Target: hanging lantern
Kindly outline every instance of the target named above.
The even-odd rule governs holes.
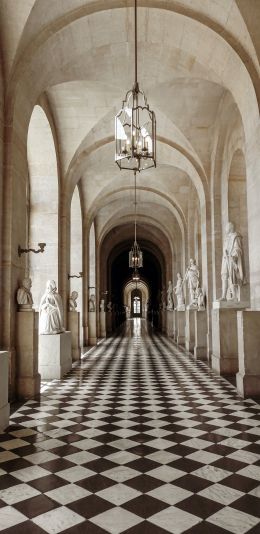
[[[116,143],[115,152],[115,160],[120,169],[124,169],[139,172],[156,166],[156,121],[154,112],[150,109],[144,92],[139,89],[139,85],[137,79],[137,0],[135,0],[135,82],[133,88],[127,92],[120,111],[115,118],[115,139]]]
[[[134,243],[129,254],[129,267],[134,269],[143,267],[143,254],[137,242],[135,240]]]

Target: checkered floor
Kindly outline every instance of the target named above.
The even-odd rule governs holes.
[[[185,533],[189,534],[260,533],[260,405],[251,400],[242,401],[237,396],[233,386],[220,377],[214,376],[203,362],[194,362],[190,356],[179,350],[166,337],[146,334],[144,322],[129,320],[126,335],[107,340],[96,348],[62,380],[55,380],[46,385],[40,399],[30,400],[13,414],[9,431],[0,435],[0,532],[6,534],[57,534],[100,534],[109,533],[146,534]]]

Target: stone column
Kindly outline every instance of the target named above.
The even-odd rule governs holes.
[[[220,375],[235,375],[238,371],[238,350],[237,327],[237,310],[239,307],[239,303],[234,303],[226,301],[213,301],[212,320],[212,369]]]
[[[184,346],[185,344],[185,322],[186,316],[185,318],[186,312],[184,311],[177,311],[177,344],[180,345]]]
[[[194,312],[195,325],[195,337],[194,356],[196,359],[207,360],[207,335],[208,331],[207,324],[207,310],[199,310]]]
[[[245,310],[245,311],[237,311],[238,344],[239,370],[236,376],[237,389],[239,394],[243,397],[255,396],[260,397],[260,311]]]
[[[166,314],[166,332],[168,337],[173,337],[173,310],[171,310],[167,309]]]
[[[185,336],[185,347],[188,351],[193,353],[195,345],[195,314],[196,310],[188,309],[186,309],[186,315]]]
[[[68,321],[69,331],[71,332],[72,354],[72,361],[76,361],[80,360],[81,356],[80,341],[80,313],[76,311],[69,311],[68,314]]]
[[[94,311],[90,311],[88,314],[88,344],[92,346],[96,345],[97,343],[97,336],[96,317],[96,312]]]
[[[100,337],[105,338],[106,336],[106,312],[104,311],[100,311],[99,317],[100,317],[99,321],[100,329]]]
[[[38,313],[33,310],[30,305],[27,309],[25,304],[24,308],[17,312],[16,316],[17,320],[16,342],[17,354],[17,389],[18,397],[24,399],[33,397],[40,393],[40,383],[41,377],[38,371]]]
[[[8,377],[9,373],[8,364],[8,352],[1,351],[0,354],[0,432],[2,432],[8,427],[9,423],[10,405],[8,402]]]

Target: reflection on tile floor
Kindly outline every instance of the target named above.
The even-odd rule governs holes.
[[[107,340],[91,352],[65,379],[50,382],[39,399],[29,401],[13,414],[9,431],[0,435],[0,532],[6,534],[44,534],[102,534],[107,533],[148,534],[182,533],[193,534],[260,534],[260,406],[251,400],[242,401],[237,397],[235,389],[222,378],[214,376],[202,362],[194,362],[190,356],[180,351],[166,337],[146,334],[144,323],[137,320],[129,322],[127,334]]]

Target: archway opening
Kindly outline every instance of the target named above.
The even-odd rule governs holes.
[[[245,272],[245,279],[246,283],[240,289],[240,301],[250,302],[250,287],[249,282],[250,278],[249,274],[249,259],[248,236],[248,221],[247,198],[246,168],[244,154],[239,148],[234,154],[231,163],[228,182],[228,220],[234,224],[236,231],[242,236],[243,250],[243,268]]]
[[[142,293],[139,289],[135,288],[137,289],[132,290],[131,295],[131,317],[135,318],[136,317],[142,318]]]

